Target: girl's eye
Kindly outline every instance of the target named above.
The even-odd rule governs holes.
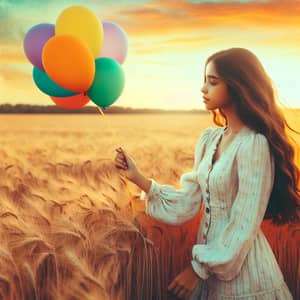
[[[218,83],[215,81],[210,81],[209,83],[214,86],[215,85]]]

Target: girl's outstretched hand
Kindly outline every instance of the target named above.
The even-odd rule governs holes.
[[[138,169],[137,169],[135,161],[120,147],[116,149],[115,149],[117,153],[114,160],[115,161],[115,165],[119,170],[120,168],[121,174],[122,174],[132,181],[137,177],[138,173]]]

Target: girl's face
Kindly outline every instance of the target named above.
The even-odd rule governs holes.
[[[228,92],[227,86],[225,82],[217,73],[213,62],[209,62],[206,67],[204,84],[201,90],[203,94],[203,102],[208,110],[222,109],[225,110],[232,106]]]

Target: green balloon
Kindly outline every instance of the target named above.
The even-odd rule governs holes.
[[[101,107],[105,108],[114,103],[121,93],[124,87],[125,80],[125,76],[122,68],[120,64],[116,61],[110,58],[102,57],[95,60],[95,75],[93,83],[88,91],[88,95],[91,100],[97,105]]]
[[[78,94],[78,93],[70,91],[62,87],[61,87],[57,84],[43,71],[35,67],[33,67],[33,79],[36,85],[41,91],[50,96],[61,97],[65,97],[72,96]]]

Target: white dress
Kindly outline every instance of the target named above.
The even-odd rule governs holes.
[[[146,213],[159,220],[169,224],[178,225],[186,222],[198,214],[200,207],[204,204],[204,214],[197,236],[197,244],[193,246],[191,263],[195,271],[200,276],[199,284],[191,299],[200,299],[219,300],[224,299],[263,300],[288,300],[292,298],[270,246],[260,227],[265,212],[272,188],[274,179],[274,165],[273,160],[266,137],[245,127],[239,132],[217,161],[213,165],[213,158],[224,131],[224,127],[214,129],[210,127],[205,129],[196,146],[194,167],[192,171],[182,175],[180,179],[181,189],[176,189],[169,185],[161,185],[151,179],[152,183],[148,194],[142,192],[141,199],[146,201]]]

